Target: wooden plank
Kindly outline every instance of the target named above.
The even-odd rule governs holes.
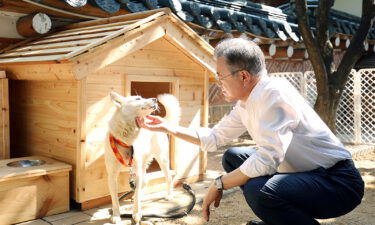
[[[115,84],[124,85],[125,83],[125,73],[120,69],[125,67],[120,66],[116,68],[116,71],[112,71],[113,65],[113,63],[102,70],[99,71],[95,73],[93,73],[88,76],[87,77],[87,81],[89,85],[94,84],[111,85]]]
[[[202,109],[201,122],[201,126],[206,127],[210,124],[208,123],[209,115],[209,75],[210,77],[208,70],[206,70],[204,74],[204,81],[202,99]],[[207,167],[207,152],[205,151],[200,151],[199,156],[199,174],[205,174]]]
[[[111,76],[119,82],[126,82],[120,79],[113,76],[129,75],[152,76],[163,76],[178,77],[188,83],[193,84],[198,84],[202,82],[195,78],[201,78],[202,74],[202,70],[198,70],[194,69],[194,70],[183,68],[176,68],[178,67],[173,68],[143,67],[133,67],[132,65],[128,65],[126,61],[127,57],[119,60],[111,65],[107,66],[105,71],[101,70],[94,74],[99,74],[97,75],[92,74],[88,78],[90,83],[110,83],[111,81],[105,78],[107,76]],[[94,76],[95,76],[95,79],[89,79]]]
[[[51,37],[64,36],[70,34],[77,34],[81,33],[83,34],[99,32],[114,30],[119,30],[117,29],[123,28],[124,25],[128,25],[136,22],[140,20],[130,20],[128,21],[124,21],[112,23],[93,26],[84,27],[76,28],[60,31],[55,34],[48,37],[47,38]]]
[[[76,86],[74,82],[68,82],[60,81],[56,82],[36,81],[14,81],[12,84],[12,101],[14,102],[11,113],[12,117],[12,121],[15,121],[12,131],[12,136],[17,138],[15,142],[16,146],[13,152],[14,155],[20,155],[24,154],[31,155],[35,154],[48,156],[62,160],[70,163],[74,162],[76,147],[77,120],[74,113],[77,111],[76,95]]]
[[[189,30],[185,27],[183,32],[182,28],[181,30],[181,26],[187,26],[185,25],[181,25],[177,26],[172,23],[166,23],[166,37],[164,37],[174,45],[183,51],[189,57],[203,66],[207,68],[214,73],[216,65],[213,59],[213,48],[206,46],[208,45],[201,42],[203,41],[200,36],[196,37],[197,34],[192,34],[191,32],[185,33]]]
[[[108,97],[108,94],[112,91],[119,92],[117,93],[122,93],[124,92],[125,84],[112,85],[104,84],[87,84],[91,87],[87,89],[87,102],[96,102],[96,104],[100,106],[103,104],[104,104],[104,98]]]
[[[78,91],[76,99],[78,105],[77,116],[77,127],[76,150],[77,148],[76,155],[76,173],[74,191],[73,195],[76,202],[83,202],[86,198],[86,194],[85,190],[86,186],[85,180],[86,172],[86,164],[85,166],[86,158],[86,153],[87,149],[86,144],[86,136],[87,132],[86,123],[86,114],[87,110],[86,105],[87,100],[86,93],[87,87],[87,82],[85,78],[78,81]]]
[[[84,46],[94,41],[101,39],[99,37],[98,39],[82,40],[73,41],[56,43],[49,44],[35,45],[32,43],[31,43],[28,45],[23,46],[19,48],[13,49],[6,52],[21,52],[33,50],[39,50],[48,49],[61,48],[79,46]]]
[[[17,98],[21,98],[19,100],[20,105],[24,101],[30,101],[29,105],[34,103],[39,104],[42,102],[46,104],[54,104],[48,102],[55,102],[55,104],[59,104],[64,104],[64,102],[69,102],[76,103],[77,89],[77,83],[73,81],[28,81],[21,81],[17,82],[14,82],[15,86],[17,90]],[[55,107],[49,105],[46,107],[48,108]]]
[[[27,111],[27,112],[37,116],[43,116],[54,115],[61,120],[72,121],[76,119],[76,115],[77,103],[72,101],[54,100],[52,98],[48,98],[48,96],[40,98],[38,95],[31,94],[22,98],[22,102],[17,102],[13,103],[17,108],[21,112]],[[54,98],[59,99],[59,95]],[[25,93],[31,93],[29,92],[22,92]]]
[[[19,42],[23,40],[24,39],[16,38],[8,38],[0,37],[0,50],[7,47],[11,45]]]
[[[44,157],[29,157],[5,160],[2,160],[0,166],[0,208],[2,208],[2,212],[0,215],[0,224],[12,224],[64,212],[69,210],[69,172],[72,166]],[[26,168],[18,168],[5,166],[7,163],[18,160],[28,160],[30,159],[41,159],[48,162],[42,165]]]
[[[52,80],[61,80],[59,81],[68,80],[74,80],[75,76],[70,64],[66,64],[62,63],[58,64],[34,63],[13,63],[5,65],[0,64],[0,70],[4,70],[7,71],[7,75],[9,79],[16,80],[45,80],[43,81]]]
[[[92,43],[86,46],[86,48],[71,53],[65,56],[64,59],[68,59],[81,53],[95,46],[97,46],[118,36],[133,29],[137,28],[142,25],[146,27],[154,23],[150,22],[156,19],[161,20],[166,17],[164,12],[158,12],[153,15],[146,18],[140,20],[128,26],[113,33],[98,41]],[[150,23],[149,25],[145,25],[146,23]]]
[[[77,35],[70,35],[66,37],[60,37],[44,39],[34,42],[32,43],[35,44],[45,44],[61,42],[70,41],[83,40],[88,39],[95,39],[99,38],[100,39],[96,41],[101,41],[103,37],[109,36],[110,35],[116,32],[117,31],[108,31],[110,32],[105,32],[89,34]],[[92,44],[92,40],[91,41]]]
[[[75,145],[72,149],[72,141],[65,142],[63,146],[57,143],[56,144],[52,143],[47,139],[43,139],[43,137],[29,136],[31,137],[24,137],[25,135],[24,133],[16,138],[24,140],[27,139],[27,143],[16,143],[13,147],[17,148],[17,152],[12,152],[12,156],[18,157],[28,155],[36,155],[40,156],[41,155],[61,161],[67,163],[71,165],[76,165],[75,157],[75,150],[76,152]],[[65,141],[63,138],[61,141]]]
[[[213,54],[214,48],[200,36],[199,36],[197,32],[196,32],[184,22],[177,17],[176,15],[171,13],[171,14],[167,15],[170,17],[168,17],[176,27],[177,27],[182,31],[183,31],[197,44],[199,49],[201,49],[207,52],[209,54],[207,55],[213,56]]]
[[[0,95],[1,93],[0,100],[1,111],[0,122],[0,159],[8,159],[10,156],[10,149],[9,144],[10,146],[9,127],[9,102],[8,83],[8,79],[6,78],[5,71],[0,71]]]
[[[162,8],[162,9],[151,10],[144,12],[137,13],[133,13],[126,15],[117,16],[113,16],[109,18],[105,18],[96,20],[92,20],[74,24],[72,24],[60,27],[59,29],[63,30],[77,28],[106,24],[119,22],[133,20],[142,19],[160,12],[163,12],[163,14],[169,14],[171,13],[170,9],[166,8]]]
[[[178,68],[182,68],[190,70],[199,70],[203,71],[202,66],[194,61],[190,58],[180,52],[161,51],[153,50],[145,50],[141,49],[143,50],[138,51],[127,57],[123,62],[125,62],[127,66],[138,67],[151,68],[149,67],[156,68],[165,68],[169,69]]]
[[[204,91],[203,88],[204,88],[203,83],[203,82],[200,84],[195,84],[191,85],[181,84],[180,91],[180,101],[200,101],[202,100],[203,92]]]
[[[0,59],[0,63],[13,63],[26,62],[30,62],[47,61],[52,62],[62,58],[65,55],[63,54],[57,54],[57,55],[39,56],[22,57],[14,58],[10,58]]]
[[[122,37],[114,40],[93,50],[90,54],[86,54],[83,56],[72,59],[74,63],[74,68],[77,80],[91,73],[93,73],[107,66],[129,54],[136,51],[142,47],[160,38],[166,33],[160,22],[151,22],[146,24],[145,23],[146,29],[135,30],[127,33]],[[140,30],[142,30],[143,35],[140,35]],[[65,58],[69,57],[67,54]]]
[[[30,178],[30,177],[46,175],[52,173],[67,172],[71,170],[71,165],[61,162],[42,156],[31,156],[29,157],[8,159],[4,160],[0,160],[0,182],[15,180],[18,180],[24,178]],[[34,159],[44,160],[46,163],[40,166],[32,167],[29,168],[25,167],[10,167],[6,164],[19,160],[36,160]]]
[[[24,116],[27,112],[23,113],[11,113],[20,123],[24,123],[29,127],[25,127],[22,133],[30,135],[25,135],[25,139],[34,135],[37,137],[40,135],[44,139],[50,143],[58,144],[69,147],[73,146],[71,142],[75,141],[76,131],[75,129],[76,121],[62,120],[57,117],[53,119],[53,115],[43,115],[45,116],[31,114],[31,115]],[[22,129],[22,126],[16,125],[17,129]],[[27,118],[27,122],[25,119],[21,118],[22,116]],[[65,139],[66,143],[63,143]]]
[[[16,182],[4,182],[0,183],[0,206],[3,210],[0,216],[0,224],[4,225],[9,224],[13,224],[52,215],[69,211],[69,172],[61,172],[30,178],[26,178]]]
[[[66,54],[75,50],[80,47],[76,46],[78,47],[72,47],[60,48],[52,49],[36,50],[20,52],[14,52],[2,54],[0,55],[0,59],[3,58],[26,57],[24,56],[41,56],[51,54]]]
[[[142,50],[152,50],[162,52],[176,52],[180,53],[181,51],[164,38],[162,38],[154,42],[149,44],[149,45],[143,47]]]

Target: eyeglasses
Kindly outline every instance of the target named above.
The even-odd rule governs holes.
[[[232,76],[242,70],[244,69],[240,69],[238,70],[232,71],[232,72],[226,75],[220,77],[218,73],[215,74],[215,78],[217,83],[220,85],[221,85],[223,80],[228,77],[231,76]]]

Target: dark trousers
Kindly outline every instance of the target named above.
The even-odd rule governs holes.
[[[314,219],[322,219],[338,217],[347,213],[354,209],[360,203],[364,193],[364,183],[358,171],[355,167],[352,160],[344,160],[337,163],[329,169],[325,169],[321,167],[311,171],[306,172],[288,173],[277,173],[273,175],[251,178],[241,188],[248,204],[253,211],[261,220],[270,225],[316,225],[320,223]],[[228,149],[223,156],[222,162],[224,170],[228,173],[238,168],[255,150],[243,147],[234,147]]]

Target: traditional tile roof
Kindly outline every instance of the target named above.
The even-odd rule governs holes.
[[[184,21],[193,27],[200,28],[208,31],[217,32],[231,32],[238,31],[242,33],[245,32],[253,36],[268,39],[280,39],[284,41],[290,39],[296,42],[301,41],[301,36],[299,35],[296,17],[293,6],[289,3],[281,6],[277,8],[241,0],[130,0],[105,0],[92,0],[94,5],[109,13],[114,13],[121,8],[125,9],[131,12],[138,12],[165,7],[169,8]],[[331,34],[353,35],[359,26],[360,18],[337,10],[331,9],[331,23],[329,27]],[[314,11],[317,6],[317,0],[309,0],[308,5],[312,28],[315,29]],[[368,39],[375,41],[375,27],[369,30]],[[69,4],[78,5],[77,0],[64,0]],[[84,4],[85,0],[79,0],[80,4]]]

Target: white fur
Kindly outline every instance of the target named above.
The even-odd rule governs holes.
[[[136,224],[141,223],[142,214],[141,210],[142,190],[146,184],[146,169],[153,158],[156,159],[162,171],[167,178],[167,199],[173,199],[173,182],[169,167],[169,141],[166,133],[154,132],[137,127],[135,119],[137,116],[144,117],[158,109],[156,99],[145,99],[138,96],[134,96],[124,97],[112,91],[110,96],[117,108],[109,123],[109,131],[115,138],[120,140],[128,145],[133,145],[134,151],[134,164],[133,169],[136,174],[135,180],[136,186],[134,196],[133,215],[133,219]],[[109,139],[109,133],[107,133],[105,147],[105,160],[108,177],[108,183],[112,201],[112,207],[113,213],[111,219],[111,223],[121,223],[118,196],[117,198],[118,190],[117,178],[123,165],[117,160],[110,146]],[[178,124],[180,117],[180,109],[178,101],[173,95],[168,94],[158,95],[158,100],[163,104],[166,110],[166,119],[172,124]],[[118,145],[117,146],[119,150],[126,162],[129,162],[129,150]]]

